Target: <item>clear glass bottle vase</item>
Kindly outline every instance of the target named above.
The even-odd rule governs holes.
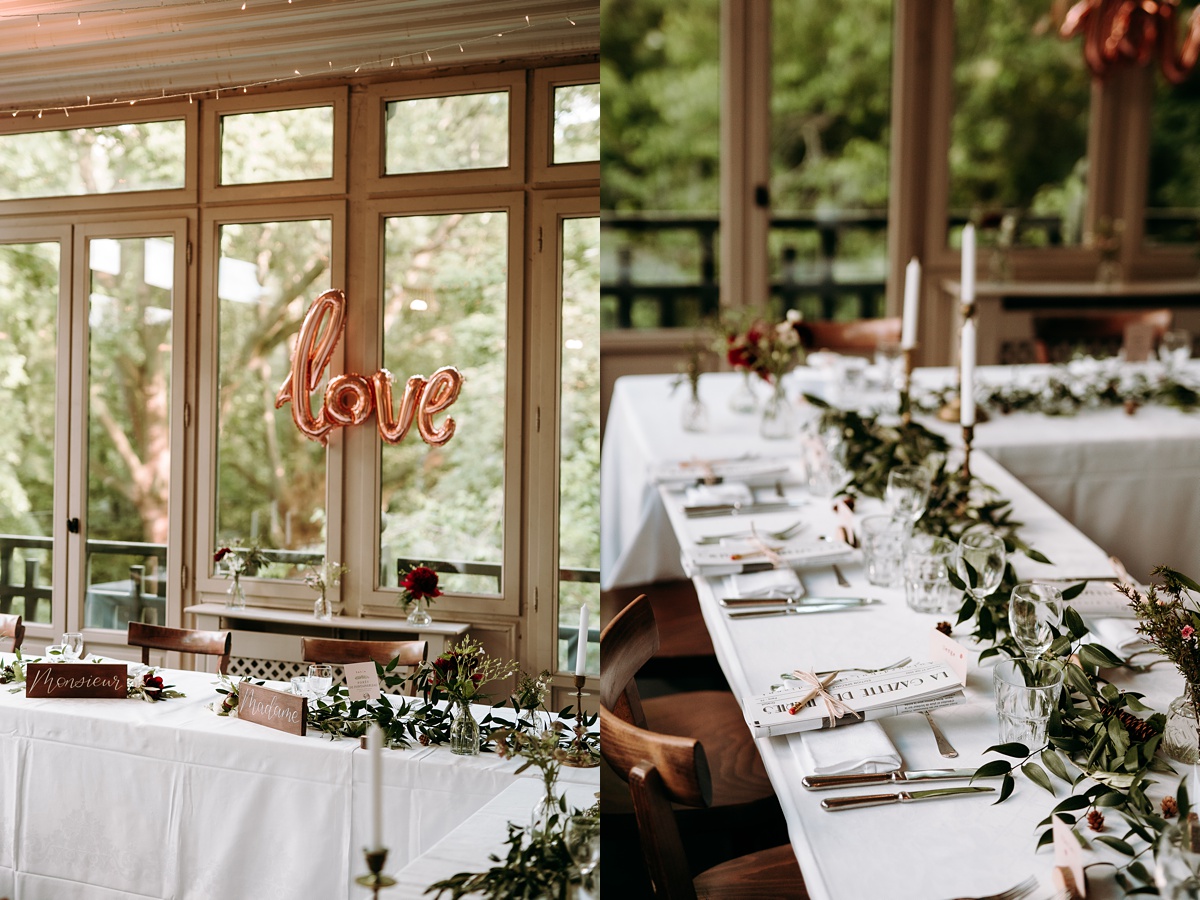
[[[414,600],[411,611],[406,620],[409,625],[429,625],[433,620],[427,608],[427,600],[424,598]]]
[[[330,620],[332,617],[332,603],[328,598],[325,591],[321,591],[319,598],[314,603],[314,617],[319,620]]]
[[[758,400],[751,385],[751,372],[747,369],[742,369],[742,381],[729,398],[729,407],[733,412],[746,414],[755,412],[758,407]]]
[[[545,841],[552,835],[555,819],[563,813],[558,795],[556,791],[557,771],[543,770],[544,794],[535,806],[531,814],[531,833]]]
[[[708,410],[704,402],[699,399],[698,395],[694,394],[685,402],[681,412],[681,424],[684,431],[696,433],[703,432],[708,429]]]
[[[772,393],[764,406],[760,426],[760,435],[766,439],[783,439],[794,437],[798,431],[797,411],[787,398],[781,377],[776,377],[772,384]]]
[[[455,707],[453,718],[450,728],[450,748],[455,755],[476,756],[480,755],[480,727],[474,718],[468,703],[458,700]]]
[[[1186,691],[1170,703],[1167,713],[1167,717],[1161,745],[1162,751],[1169,757],[1182,763],[1194,765],[1200,763],[1200,733],[1196,713],[1188,692]]]
[[[238,576],[235,575],[231,584],[227,591],[226,608],[230,609],[241,610],[246,608],[246,597]]]

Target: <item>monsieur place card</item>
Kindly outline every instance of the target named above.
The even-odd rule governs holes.
[[[243,681],[238,688],[237,718],[296,735],[305,736],[306,729],[307,698]]]
[[[105,664],[29,663],[26,672],[26,696],[32,698],[90,698],[123,699],[127,696],[127,684],[128,668],[125,663]]]

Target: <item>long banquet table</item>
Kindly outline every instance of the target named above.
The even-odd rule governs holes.
[[[812,793],[799,784],[806,770],[795,754],[794,737],[761,738],[756,742],[787,819],[791,840],[811,897],[835,900],[885,896],[899,900],[973,896],[1002,890],[1032,874],[1039,877],[1045,894],[1050,891],[1053,857],[1049,849],[1036,851],[1040,823],[1057,800],[1019,775],[1015,794],[1001,805],[992,805],[995,795],[829,813],[818,805],[824,796],[876,792],[876,787]],[[799,571],[810,596],[872,596],[882,602],[867,609],[816,615],[730,620],[716,601],[730,589],[725,577],[694,577],[701,608],[719,661],[734,693],[740,697],[763,693],[793,668],[885,665],[905,655],[928,660],[929,634],[942,617],[909,611],[901,590],[869,586],[858,557],[841,567],[853,586],[839,589],[829,565]],[[616,497],[638,546],[605,547],[609,560],[679,571],[679,548],[700,537],[744,527],[751,516],[688,518],[683,513],[683,493],[666,485],[655,487],[650,476],[658,464],[674,460],[726,458],[748,453],[798,458],[795,442],[760,440],[753,417],[725,415],[713,397],[714,422],[706,434],[686,434],[679,428],[677,410],[668,416],[647,378],[619,379],[607,432],[603,460],[604,479],[620,469],[629,483],[604,482],[605,501]],[[934,717],[961,755],[951,762],[940,757],[925,719],[915,714],[880,720],[907,768],[974,767],[998,756],[983,754],[998,738],[989,664],[978,665],[978,649],[960,627],[954,635],[967,649],[970,663],[965,704],[935,711]],[[1019,577],[1112,577],[1108,555],[985,453],[972,455],[972,470],[1013,503],[1014,518],[1024,523],[1020,534],[1054,562],[1049,566],[1018,556],[1014,561]],[[801,508],[752,515],[762,529],[780,528],[801,516],[809,522],[809,534],[829,534],[837,524],[828,499],[809,497],[796,471],[785,480],[785,494]],[[1149,704],[1162,711],[1181,690],[1183,681],[1168,664],[1135,678],[1114,674],[1114,682],[1143,691]],[[1089,869],[1090,898],[1118,897],[1109,867]],[[1120,858],[1097,844],[1084,862]],[[880,509],[876,501],[862,501],[855,512],[859,517]],[[1174,779],[1163,778],[1162,793],[1173,793]],[[1057,798],[1066,797],[1066,785],[1056,784]],[[672,560],[653,560],[658,553],[673,555]]]
[[[219,699],[212,674],[171,670],[159,671],[187,697],[155,703],[132,700],[31,699],[0,685],[0,896],[20,900],[113,900],[121,898],[332,900],[364,896],[353,879],[366,871],[361,851],[368,842],[371,785],[368,754],[354,741],[311,733],[303,738],[215,714],[205,706]],[[444,747],[415,747],[383,752],[384,843],[390,849],[386,871],[397,872],[420,858],[517,781],[532,780],[529,772],[514,776],[518,763],[488,753],[475,758],[456,757]],[[561,782],[598,789],[597,771],[562,768]],[[459,870],[436,865],[424,870],[441,879]],[[489,847],[479,847],[477,870],[487,868]]]

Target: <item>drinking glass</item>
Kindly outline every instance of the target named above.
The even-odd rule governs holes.
[[[924,512],[929,498],[931,477],[927,470],[919,466],[898,466],[889,471],[885,493],[885,502],[893,516],[915,523]]]
[[[1063,613],[1063,601],[1061,592],[1051,585],[1037,582],[1025,582],[1015,586],[1010,594],[1009,615],[1010,629],[1014,638],[1025,654],[1032,658],[1040,657],[1054,641],[1055,631],[1061,622]]]
[[[874,361],[879,374],[882,388],[886,390],[899,390],[903,388],[904,374],[904,367],[903,352],[899,342],[885,341],[878,344],[875,352]]]
[[[333,675],[332,666],[325,664],[315,664],[308,667],[308,689],[316,697],[324,696],[332,686]]]
[[[968,531],[962,535],[959,541],[955,561],[957,573],[967,586],[968,591],[977,601],[991,594],[998,587],[1004,572],[1006,560],[1006,549],[1003,539],[998,535],[985,531]]]
[[[907,605],[916,612],[946,614],[955,611],[956,595],[948,576],[948,566],[953,564],[954,544],[947,539],[918,536],[908,545],[903,564],[905,596]]]
[[[1192,338],[1190,332],[1179,329],[1166,331],[1162,336],[1158,350],[1159,358],[1170,372],[1177,373],[1185,367],[1192,354]]]
[[[1182,900],[1186,898],[1200,898],[1200,832],[1200,826],[1185,819],[1165,826],[1159,841],[1155,858],[1155,883],[1163,900]]]
[[[580,897],[591,897],[590,886],[591,874],[598,864],[600,856],[600,824],[597,818],[584,814],[570,816],[567,820],[564,836],[566,847],[571,858],[580,872],[581,882]]]
[[[1058,701],[1063,685],[1063,669],[1057,663],[1045,660],[1016,658],[998,661],[992,670],[999,724],[999,739],[1001,743],[1014,742],[1024,744],[1031,752],[1046,745],[1048,721]]]
[[[83,649],[83,637],[81,633],[64,633],[62,639],[63,657],[70,662],[74,662],[80,659]]]
[[[879,586],[890,586],[898,579],[903,561],[908,530],[908,521],[896,519],[889,515],[874,515],[863,518],[860,527],[864,562],[869,583]]]

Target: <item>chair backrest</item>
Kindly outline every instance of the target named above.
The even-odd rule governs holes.
[[[12,637],[11,652],[15,652],[21,648],[25,631],[22,616],[11,614],[0,614],[0,637]]]
[[[603,630],[600,637],[601,655],[601,705],[634,725],[645,726],[645,720],[635,682],[633,677],[659,649],[659,637],[651,603],[645,594],[641,594],[616,615]]]
[[[804,321],[801,325],[801,333],[808,338],[805,343],[808,350],[827,350],[842,353],[872,356],[881,343],[891,342],[898,343],[901,336],[901,318],[862,319],[847,321]]]
[[[1126,330],[1130,325],[1143,324],[1153,327],[1155,345],[1161,340],[1163,334],[1171,328],[1173,314],[1169,308],[1143,311],[1111,313],[1099,315],[1082,314],[1069,317],[1034,317],[1033,322],[1035,359],[1039,362],[1061,362],[1070,358],[1074,351],[1081,349],[1093,356],[1113,356],[1121,348]]]
[[[428,645],[426,641],[385,641],[349,640],[303,637],[301,641],[301,653],[303,661],[343,665],[349,663],[373,661],[384,667],[394,659],[398,659],[398,665],[409,668],[415,667],[427,659]],[[415,684],[411,684],[409,691],[415,693]]]
[[[696,892],[672,803],[695,807],[708,807],[712,797],[711,777],[703,747],[696,739],[655,733],[631,724],[601,704],[601,751],[609,765],[628,782],[645,863],[655,889],[655,897],[671,900],[695,900]]]
[[[127,644],[142,647],[142,663],[149,665],[149,649],[218,656],[218,671],[222,674],[227,674],[231,647],[231,631],[206,631],[166,627],[132,621],[128,623]]]

